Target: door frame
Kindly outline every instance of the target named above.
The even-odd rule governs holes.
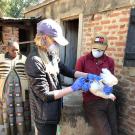
[[[83,15],[82,11],[78,10],[80,11],[76,10],[76,12],[72,12],[72,14],[69,10],[69,13],[65,13],[60,15],[59,18],[56,19],[56,21],[60,23],[62,27],[63,31],[63,34],[65,34],[63,23],[63,21],[67,21],[71,20],[78,19],[78,35],[77,50],[77,60],[82,54],[81,50],[82,46],[82,42],[83,30]]]

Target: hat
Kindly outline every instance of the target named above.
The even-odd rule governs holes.
[[[50,19],[47,19],[43,20],[38,23],[37,24],[37,34],[43,34],[53,37],[54,40],[59,44],[63,46],[67,45],[68,43],[68,42],[63,35],[61,26],[56,22],[54,20]]]
[[[108,46],[107,37],[105,35],[101,34],[96,34],[93,41],[92,50],[94,48],[102,50],[106,50],[107,46]]]

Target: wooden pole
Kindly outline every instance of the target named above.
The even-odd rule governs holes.
[[[36,43],[33,41],[22,41],[24,42],[19,42],[20,46],[21,44],[25,44]]]

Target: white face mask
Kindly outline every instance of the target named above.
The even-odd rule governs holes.
[[[48,52],[51,53],[58,53],[59,49],[59,46],[55,44],[53,44],[48,47]]]
[[[103,57],[104,51],[101,51],[94,49],[92,49],[92,53],[93,57],[98,58],[100,58],[102,55]]]

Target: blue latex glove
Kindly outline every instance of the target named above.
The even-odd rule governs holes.
[[[83,86],[82,85],[82,90],[85,92],[89,91],[90,87],[91,87],[91,82],[92,84],[94,80],[98,81],[101,80],[101,77],[94,74],[88,74],[86,80],[85,78],[85,82]]]
[[[91,82],[86,80],[85,81],[85,82],[82,87],[82,91],[84,92],[88,92],[91,86]]]
[[[113,88],[108,86],[109,85],[104,84],[104,86],[103,90],[106,95],[110,95],[108,94],[112,93]]]
[[[77,91],[82,89],[82,85],[83,86],[85,82],[85,78],[83,77],[81,77],[77,79],[76,80],[72,85],[71,87],[73,91]]]
[[[102,79],[100,76],[94,74],[90,74],[90,72],[87,76],[87,79],[90,81],[94,81],[94,80],[98,81]]]

